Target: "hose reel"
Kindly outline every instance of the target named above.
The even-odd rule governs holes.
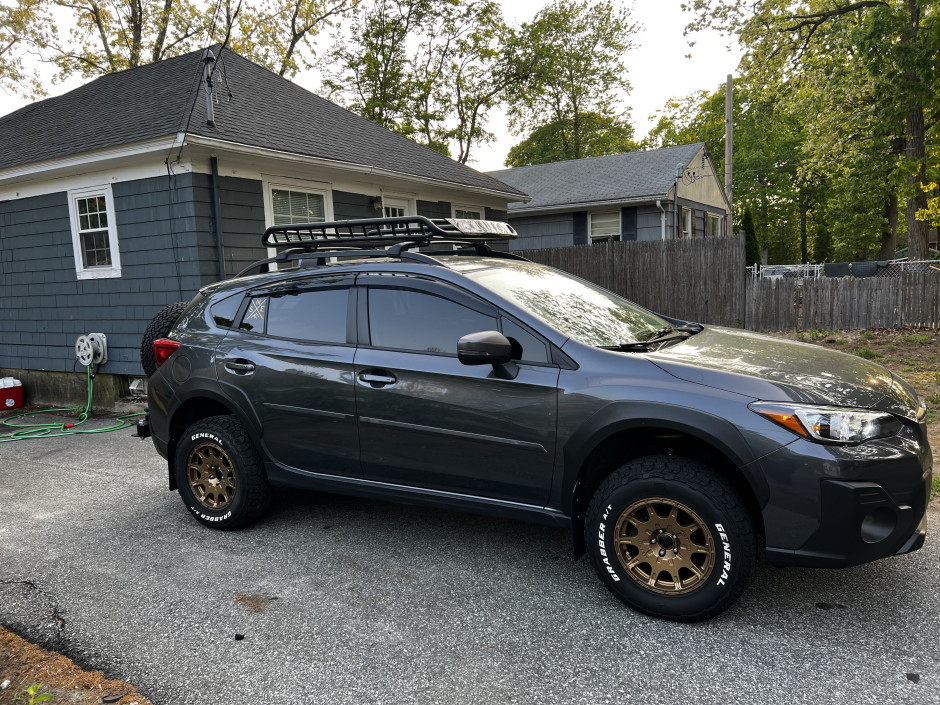
[[[84,366],[99,365],[106,363],[108,359],[107,354],[107,339],[105,334],[101,333],[90,333],[88,334],[79,336],[75,344],[75,350],[78,361]]]

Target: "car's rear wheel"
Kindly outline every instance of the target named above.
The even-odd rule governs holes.
[[[756,558],[755,534],[746,506],[732,486],[710,467],[689,458],[660,455],[633,459],[611,474],[596,491],[586,513],[585,536],[594,567],[607,587],[628,605],[648,615],[679,621],[700,621],[714,616],[729,608],[744,591],[752,575]]]
[[[188,305],[186,302],[176,302],[167,305],[153,317],[145,330],[142,340],[140,352],[141,364],[145,374],[148,378],[152,376],[157,368],[153,346],[154,341],[166,337]]]
[[[270,499],[270,487],[260,458],[248,434],[240,422],[232,416],[215,416],[198,421],[187,428],[177,446],[174,458],[175,480],[182,499],[192,515],[204,525],[219,529],[235,529],[253,522],[265,512]]]

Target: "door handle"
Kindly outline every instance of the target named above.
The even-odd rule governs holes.
[[[231,361],[225,361],[224,366],[230,371],[241,374],[247,374],[252,372],[257,368],[252,362],[244,360],[233,360]]]
[[[382,375],[376,372],[363,372],[358,375],[359,381],[374,388],[382,388],[386,386],[391,385],[397,382],[397,377],[383,371]]]

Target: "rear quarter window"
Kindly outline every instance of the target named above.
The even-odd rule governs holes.
[[[242,299],[241,293],[227,297],[211,305],[210,310],[210,314],[214,323],[218,326],[227,328],[232,326],[240,304]]]

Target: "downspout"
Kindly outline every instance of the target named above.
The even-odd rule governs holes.
[[[215,240],[218,254],[218,265],[219,281],[225,280],[224,254],[222,237],[220,200],[218,182],[218,166],[217,157],[213,156],[210,159],[211,170],[210,175],[211,186],[214,229]]]
[[[666,212],[665,208],[661,204],[661,200],[657,198],[656,203],[657,208],[661,211],[661,238],[664,242],[666,238]]]

